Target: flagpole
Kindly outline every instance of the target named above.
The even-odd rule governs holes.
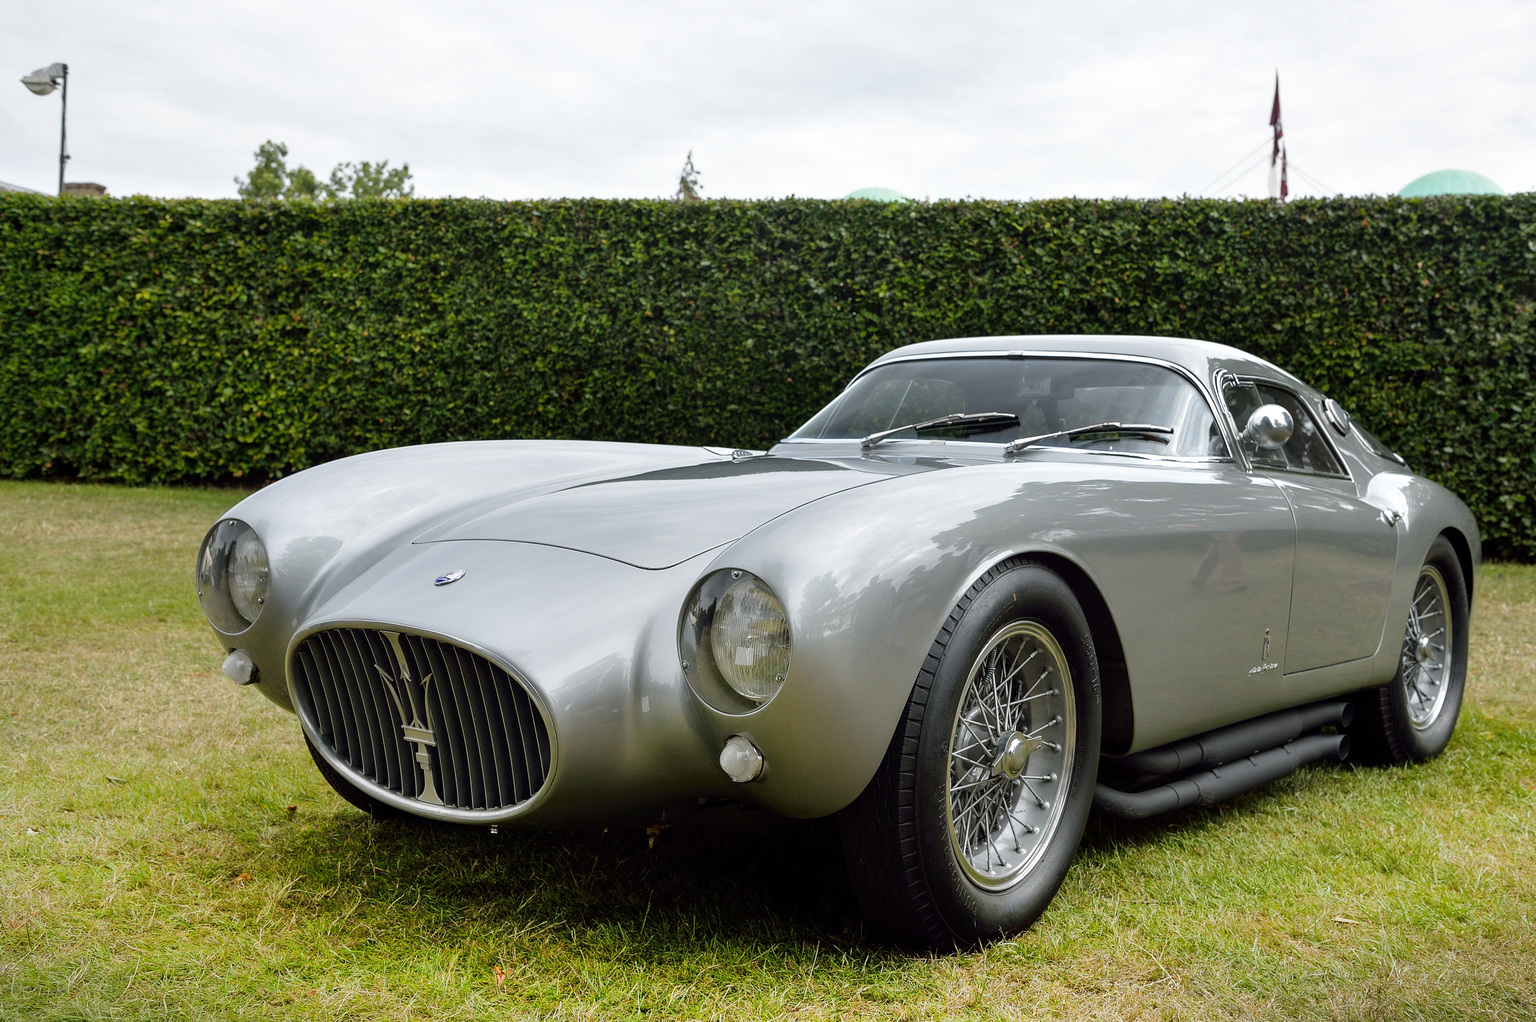
[[[58,188],[58,195],[62,197],[65,193],[65,170],[68,159],[66,130],[67,120],[67,99],[68,65],[62,64],[61,118],[60,145]]]
[[[1270,160],[1269,191],[1271,200],[1285,201],[1288,193],[1285,152],[1283,141],[1284,134],[1282,125],[1278,73],[1276,68],[1274,95],[1269,123],[1273,130],[1272,151]]]

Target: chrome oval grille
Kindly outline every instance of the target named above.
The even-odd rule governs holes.
[[[335,628],[306,637],[294,654],[293,667],[297,708],[311,726],[311,734],[358,773],[382,787],[427,804],[474,810],[506,810],[528,800],[542,788],[551,768],[551,745],[546,723],[521,683],[484,657],[440,640],[383,629]]]

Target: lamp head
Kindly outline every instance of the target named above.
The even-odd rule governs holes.
[[[22,77],[21,81],[34,95],[44,96],[48,95],[53,91],[67,73],[67,65],[57,62]]]

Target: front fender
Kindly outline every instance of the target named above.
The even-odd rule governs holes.
[[[1400,660],[1402,638],[1414,589],[1431,545],[1447,529],[1457,530],[1467,542],[1472,570],[1466,581],[1469,597],[1477,592],[1481,563],[1480,533],[1475,518],[1468,507],[1452,492],[1431,480],[1404,472],[1387,471],[1374,476],[1369,484],[1367,500],[1378,506],[1403,515],[1397,526],[1400,531],[1392,586],[1382,640],[1372,663],[1371,679],[1373,685],[1385,685],[1395,676]]]
[[[726,567],[743,568],[766,580],[779,596],[791,621],[792,651],[790,671],[782,691],[764,707],[738,717],[703,707],[720,736],[745,732],[759,745],[769,766],[762,779],[743,787],[742,795],[794,818],[824,816],[845,807],[864,789],[884,755],[918,673],[940,627],[964,592],[989,567],[1017,550],[996,545],[972,525],[981,506],[1004,503],[1018,490],[1018,474],[1005,472],[953,470],[898,478],[824,498],[771,522],[721,553],[702,575]],[[1036,549],[1056,549],[1041,540]]]

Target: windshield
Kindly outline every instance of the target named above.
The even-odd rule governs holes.
[[[924,430],[921,439],[957,439],[1002,444],[1015,439],[1107,422],[1120,422],[1172,427],[1168,444],[1142,438],[1059,437],[1042,441],[1049,446],[1093,445],[1094,449],[1189,457],[1228,457],[1228,452],[1207,402],[1193,385],[1173,370],[1140,362],[1099,359],[1029,358],[950,358],[889,363],[865,374],[788,439],[858,439],[908,423],[922,423],[945,415],[995,412],[1017,416],[1017,420],[989,427]],[[917,439],[919,434],[905,431],[894,439]]]

